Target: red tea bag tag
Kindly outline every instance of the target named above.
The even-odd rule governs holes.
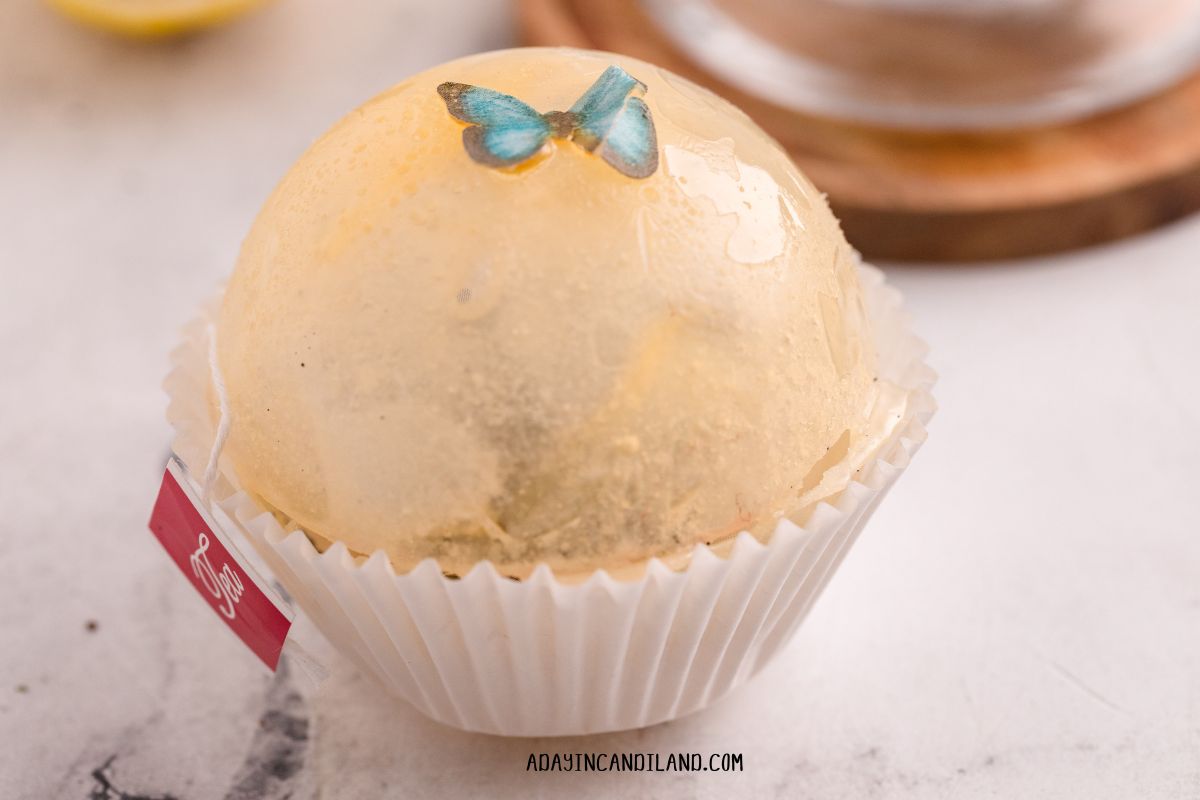
[[[276,669],[294,614],[263,582],[252,567],[230,543],[199,497],[181,464],[173,457],[168,463],[150,521],[149,527],[176,564],[214,611],[253,652],[272,670]]]

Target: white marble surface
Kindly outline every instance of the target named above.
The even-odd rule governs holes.
[[[75,29],[29,0],[5,0],[0,15],[0,798],[93,798],[653,797],[926,798],[1200,798],[1200,547],[1196,458],[1200,437],[1200,218],[1118,245],[1053,259],[961,269],[894,267],[889,274],[906,292],[942,377],[931,438],[784,655],[747,687],[703,714],[648,730],[577,740],[501,740],[442,729],[343,669],[316,692],[295,678],[271,680],[191,592],[144,527],[169,440],[159,382],[178,327],[231,267],[240,238],[273,183],[310,140],[354,104],[424,65],[510,40],[507,10],[497,1],[288,0],[212,36],[167,46],[133,46]],[[530,751],[742,752],[745,771],[734,774],[526,774]]]

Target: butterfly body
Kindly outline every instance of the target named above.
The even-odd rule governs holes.
[[[639,95],[646,87],[619,67],[610,66],[569,110],[540,113],[517,98],[494,90],[462,83],[444,82],[437,89],[452,116],[470,124],[463,132],[464,147],[473,160],[491,167],[512,167],[532,157],[552,138],[570,140],[589,153],[596,153],[621,173],[631,178],[646,178],[658,168],[656,133],[649,109]]]
[[[579,118],[577,114],[570,112],[551,111],[543,114],[543,118],[551,128],[551,135],[557,138],[571,139],[579,124]]]

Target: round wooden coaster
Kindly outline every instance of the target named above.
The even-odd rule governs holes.
[[[711,88],[745,110],[786,147],[800,167],[828,197],[850,241],[868,257],[884,259],[955,261],[1023,257],[1090,245],[1141,232],[1200,209],[1200,73],[1159,95],[1122,109],[1069,124],[1001,133],[938,133],[889,130],[801,114],[771,104],[728,85],[695,66],[654,25],[634,0],[520,0],[522,31],[527,44],[564,45],[620,52],[655,63]]]

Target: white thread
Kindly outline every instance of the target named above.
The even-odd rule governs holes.
[[[212,486],[217,476],[219,459],[229,434],[231,421],[228,396],[222,375],[217,360],[216,332],[215,324],[209,323],[207,330],[209,345],[208,355],[211,377],[218,401],[219,419],[215,436],[203,476],[202,487],[202,497],[207,500]]]
[[[322,660],[313,655],[310,649],[301,644],[295,633],[296,628],[295,624],[288,635],[284,645],[284,651],[292,661],[300,667],[302,673],[308,677],[312,688],[318,687],[330,676],[330,669]]]

